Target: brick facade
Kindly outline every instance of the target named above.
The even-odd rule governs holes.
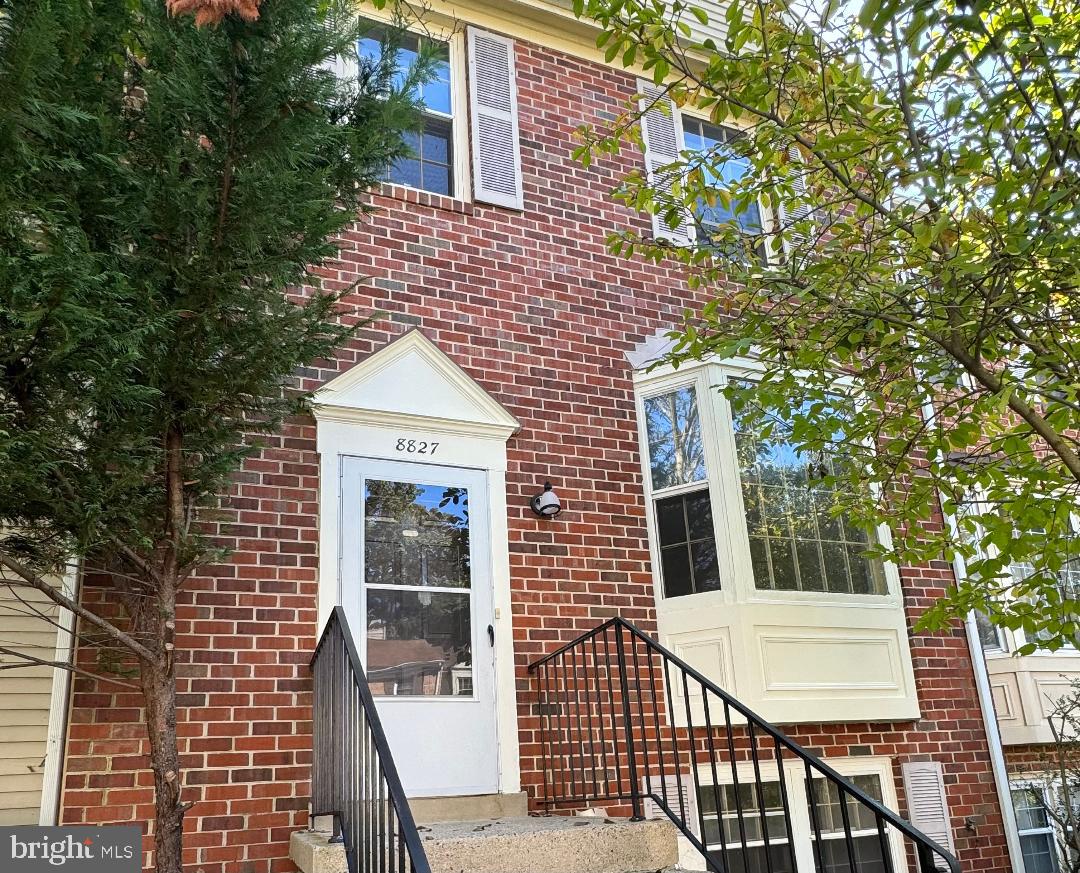
[[[604,234],[618,226],[644,226],[644,219],[611,202],[607,194],[622,174],[641,165],[633,147],[584,169],[572,159],[575,127],[614,113],[636,88],[632,76],[517,41],[517,76],[526,210],[520,213],[389,188],[374,200],[379,210],[343,239],[341,267],[327,278],[344,286],[361,276],[374,277],[348,298],[354,317],[383,312],[338,359],[305,374],[306,387],[315,388],[414,325],[419,327],[521,421],[522,429],[508,443],[509,542],[523,785],[536,785],[539,747],[526,667],[531,659],[617,613],[653,631],[655,615],[631,375],[624,353],[658,330],[678,323],[683,307],[701,302],[671,270],[612,257],[605,251]],[[191,873],[286,873],[289,833],[307,825],[311,731],[309,661],[315,643],[318,472],[313,421],[295,421],[245,466],[218,528],[234,557],[190,581],[178,621],[181,738],[187,797],[198,801],[187,817],[186,862]],[[790,731],[797,740],[824,754],[893,756],[899,788],[899,762],[927,756],[944,763],[958,852],[965,871],[1000,871],[1009,866],[966,642],[960,631],[911,638],[922,721],[893,724],[802,725]],[[151,784],[136,692],[75,677],[62,812],[64,823],[147,821],[152,815]],[[951,582],[951,570],[942,563],[902,571],[906,608],[911,621]],[[554,522],[539,521],[526,504],[546,477],[554,481],[570,510]],[[88,587],[87,602],[95,603],[101,590]]]

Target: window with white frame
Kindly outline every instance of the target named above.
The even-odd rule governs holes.
[[[416,96],[422,103],[420,128],[406,134],[406,140],[411,152],[409,156],[398,160],[385,171],[385,181],[439,194],[454,196],[456,187],[454,176],[454,135],[455,111],[451,72],[449,43],[410,33],[398,36],[394,44],[398,87],[402,84],[423,49],[433,55],[430,80],[417,87]],[[375,26],[360,42],[359,53],[362,58],[374,60],[379,58],[388,45],[385,29]]]
[[[975,615],[978,632],[983,651],[989,653],[994,653],[1006,651],[1002,630],[994,625],[989,615],[980,610],[976,610]]]
[[[821,838],[821,865],[818,873],[842,873],[851,869],[846,842],[843,812],[841,808],[840,793],[835,784],[823,778],[814,778],[809,790],[815,804],[814,809]],[[876,819],[872,811],[850,797],[846,797],[847,815],[851,831],[854,867],[862,873],[883,873],[887,870],[886,859],[882,857],[880,836]],[[883,799],[880,775],[874,774],[859,774],[851,777],[851,781],[866,794],[879,802]],[[816,841],[816,833],[811,836]]]
[[[801,766],[785,766],[784,786],[774,770],[771,780],[765,772],[760,787],[751,777],[737,784],[701,784],[698,795],[704,828],[704,844],[719,869],[764,873],[796,873],[796,869],[815,869],[817,873],[847,873],[851,868],[838,789],[822,777],[806,780]],[[895,867],[895,858],[884,858],[881,840],[874,814],[848,796],[846,800],[855,868],[866,873],[882,873]],[[854,773],[848,777],[863,792],[887,805],[896,802],[883,794],[887,764],[870,765],[861,773],[852,759],[843,768]],[[790,812],[790,831],[784,808],[785,791]]]
[[[685,151],[707,157],[703,166],[705,182],[711,185],[729,186],[749,176],[753,171],[750,160],[736,152],[732,147],[744,134],[734,129],[718,125],[684,113],[681,118]],[[697,241],[703,245],[709,245],[723,225],[734,225],[749,238],[759,239],[762,232],[761,210],[757,201],[740,203],[735,201],[725,203],[718,200],[710,205],[703,197],[699,199],[694,209],[694,222]]]
[[[1047,786],[1036,782],[1012,783],[1011,792],[1026,873],[1056,873],[1059,867],[1056,835],[1054,826],[1047,811]]]
[[[856,526],[845,514],[835,512],[838,493],[814,481],[824,472],[834,473],[843,460],[837,457],[811,457],[797,450],[791,440],[789,423],[776,419],[767,437],[744,414],[733,409],[732,416],[738,462],[738,474],[742,492],[755,586],[760,589],[812,591],[849,594],[885,594],[887,590],[882,563],[864,556],[874,535]],[[740,386],[751,390],[752,383],[740,379]]]
[[[716,544],[696,387],[689,384],[646,398],[644,402],[645,418],[658,547],[665,597],[674,597],[720,589]]]
[[[784,422],[775,422],[767,436],[758,431],[749,416],[734,409],[713,384],[727,375],[749,386],[744,372],[712,366],[708,367],[708,388],[702,389],[698,379],[645,392],[642,408],[654,526],[663,596],[669,598],[720,590],[721,584],[717,547],[717,525],[737,549],[743,531],[755,588],[762,591],[818,593],[832,595],[879,596],[889,593],[883,562],[865,555],[878,535],[855,526],[845,514],[835,510],[838,494],[816,481],[823,468],[833,472],[843,459],[812,457],[796,450]],[[714,506],[716,481],[724,484],[720,492],[740,492],[744,525],[736,526],[729,507]],[[718,469],[709,469],[709,458],[719,459]]]
[[[1057,573],[1057,586],[1059,597],[1058,603],[1067,604],[1080,598],[1080,557],[1069,557]],[[1027,562],[1015,562],[1010,569],[1013,576],[1017,581],[1022,581],[1035,573],[1035,566]],[[1043,597],[1041,605],[1044,611],[1051,612],[1058,607]],[[1070,519],[1071,536],[1075,539],[1077,527],[1077,517],[1071,514]],[[1037,631],[1034,636],[1036,642],[1046,641],[1050,635],[1044,631]],[[1073,648],[1080,648],[1080,637],[1073,642]],[[1070,548],[1070,554],[1075,555],[1075,551]]]

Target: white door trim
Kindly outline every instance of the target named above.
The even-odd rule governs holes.
[[[329,383],[316,394],[317,449],[320,456],[318,602],[318,628],[320,633],[342,594],[340,559],[342,547],[342,457],[355,456],[395,461],[427,461],[442,466],[475,469],[487,473],[487,509],[495,636],[495,700],[499,755],[499,793],[520,792],[520,768],[516,685],[512,628],[506,494],[507,440],[516,430],[516,420],[418,331],[412,331]],[[406,449],[408,440],[439,444],[434,454],[421,455]],[[387,390],[386,377],[392,373],[398,390]],[[402,450],[398,449],[400,439],[407,440]]]

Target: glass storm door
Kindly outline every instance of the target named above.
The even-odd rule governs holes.
[[[347,457],[343,461],[342,595],[373,695],[408,796],[492,793],[498,790],[498,761],[496,731],[492,599],[485,473],[472,470]]]

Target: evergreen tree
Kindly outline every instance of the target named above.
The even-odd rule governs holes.
[[[184,581],[199,567],[224,557],[199,525],[219,504],[243,458],[287,417],[303,410],[306,398],[291,382],[297,368],[332,353],[356,328],[357,319],[338,316],[343,292],[321,291],[316,270],[336,259],[336,239],[365,209],[363,196],[390,161],[404,153],[403,132],[417,121],[411,86],[426,74],[422,62],[402,78],[388,61],[362,62],[355,49],[363,28],[347,0],[262,0],[256,16],[224,15],[214,26],[198,27],[192,15],[170,16],[163,0],[0,0],[0,485],[0,581],[15,594],[34,588],[77,614],[80,628],[125,653],[144,696],[156,797],[155,856],[158,873],[180,873],[185,796],[176,739],[174,643],[176,609]],[[51,582],[73,560],[110,574],[109,598],[123,606],[123,621],[113,621],[65,597]],[[354,59],[356,76],[338,76],[335,58]]]

